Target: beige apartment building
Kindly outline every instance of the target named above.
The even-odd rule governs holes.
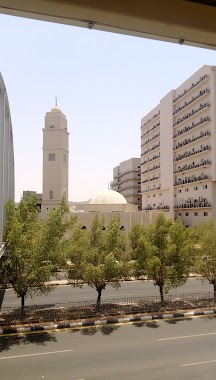
[[[122,162],[117,166],[113,170],[113,180],[110,185],[112,190],[119,192],[127,201],[127,203],[134,204],[138,206],[138,210],[141,210],[142,206],[141,205],[142,200],[141,193],[141,162],[140,158],[132,158]]]
[[[160,100],[159,104],[141,120],[141,178],[142,210],[169,210],[172,218],[181,218],[187,227],[199,221],[203,221],[210,217],[216,218],[216,94],[216,66],[209,66],[205,65],[175,90],[173,90]]]

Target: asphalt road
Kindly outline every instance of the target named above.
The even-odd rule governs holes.
[[[97,292],[85,284],[82,289],[66,285],[68,286],[58,286],[57,289],[46,296],[35,296],[32,300],[29,296],[26,300],[26,305],[37,304],[50,304],[70,302],[86,301],[95,300],[97,296]],[[159,295],[158,287],[154,285],[152,281],[131,281],[127,282],[123,282],[121,287],[117,291],[108,285],[102,293],[102,298],[120,298],[140,297],[154,295]],[[176,289],[171,289],[170,294],[180,294],[194,292],[202,292],[213,291],[213,286],[208,283],[208,281],[203,282],[194,278],[188,280],[188,282],[183,286]],[[0,289],[0,306],[2,302],[2,307],[11,307],[20,305],[20,298],[18,298],[12,289],[7,289],[5,292]]]
[[[29,335],[0,337],[0,358],[1,378],[5,380],[95,380],[180,380],[184,379],[211,380],[215,378],[216,368],[216,321],[214,317],[206,317],[184,320],[155,321],[143,324],[108,326],[78,330],[69,330],[52,333],[40,333]]]

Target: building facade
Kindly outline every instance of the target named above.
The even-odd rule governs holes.
[[[69,134],[67,128],[67,118],[57,106],[52,108],[51,112],[47,112],[45,118],[45,127],[43,130],[43,183],[41,213],[44,218],[51,209],[59,205],[63,196],[68,202],[68,157],[69,153],[68,146]]]
[[[9,104],[8,98],[5,85],[3,79],[2,75],[0,73],[0,257],[3,251],[2,248],[2,238],[4,219],[4,206],[10,197],[14,201],[14,159],[13,136],[12,125]]]
[[[113,180],[110,185],[111,185],[111,189],[118,192],[124,196],[128,203],[133,204],[138,206],[138,210],[141,210],[142,206],[141,205],[142,198],[141,195],[141,162],[140,158],[132,158],[125,161],[121,162],[118,166],[113,169]]]
[[[159,104],[141,120],[141,179],[142,209],[148,211],[169,210],[172,217],[182,219],[185,225],[189,226],[199,221],[203,221],[210,217],[216,218],[216,113],[216,66],[209,66],[205,65],[175,90],[173,90],[160,100]]]

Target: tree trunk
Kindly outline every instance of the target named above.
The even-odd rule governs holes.
[[[163,285],[160,285],[159,288],[161,300],[161,304],[164,305],[165,301],[164,303],[164,296]]]
[[[96,310],[99,311],[100,311],[101,300],[102,288],[98,288],[100,289],[97,289],[98,294],[97,299]]]
[[[21,295],[21,318],[23,319],[25,316],[25,296],[23,295]]]
[[[214,293],[214,301],[216,301],[216,281],[213,281]]]

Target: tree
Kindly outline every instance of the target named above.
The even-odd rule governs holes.
[[[24,308],[25,298],[28,294],[32,297],[35,294],[46,294],[52,290],[53,286],[47,284],[51,275],[55,272],[56,267],[62,262],[63,258],[62,248],[65,240],[65,233],[74,223],[76,219],[68,217],[68,206],[63,198],[60,207],[52,210],[46,219],[41,220],[39,216],[39,209],[37,206],[37,198],[34,196],[29,196],[27,200],[22,199],[16,208],[13,201],[9,200],[5,207],[5,212],[6,220],[4,228],[4,239],[6,246],[7,258],[3,265],[3,273],[7,280],[12,286],[14,290],[21,299],[22,310]]]
[[[183,225],[180,221],[175,221],[173,224],[171,219],[166,219],[163,213],[160,213],[154,223],[147,228],[143,228],[138,235],[138,241],[135,246],[136,268],[140,273],[145,274],[159,287],[160,294],[162,305],[164,302],[164,292],[167,292],[170,288],[177,287],[184,284],[187,280],[189,272],[191,260],[192,244],[188,233]]]
[[[97,304],[99,306],[101,301],[102,289],[103,291],[108,283],[114,288],[120,287],[120,282],[129,274],[129,258],[126,249],[126,238],[124,232],[120,228],[120,217],[118,213],[112,218],[105,230],[104,229],[104,218],[97,213],[92,222],[90,231],[82,230],[81,226],[79,226],[74,230],[72,238],[68,248],[68,257],[70,262],[68,270],[68,277],[75,281],[87,283],[90,287],[95,288],[98,293]]]
[[[214,219],[208,219],[205,223],[199,224],[195,226],[193,230],[194,232],[194,239],[196,256],[195,257],[195,268],[196,272],[200,274],[202,277],[207,279],[212,286],[213,284],[214,292],[216,292],[216,223]]]

